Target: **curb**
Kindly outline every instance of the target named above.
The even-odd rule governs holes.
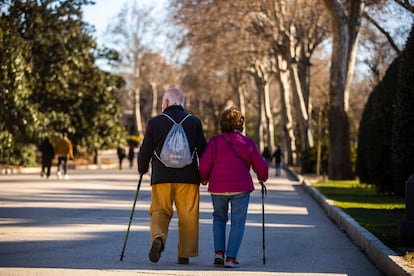
[[[0,175],[25,174],[27,174],[40,173],[41,169],[41,167],[7,167],[5,168],[0,168]],[[97,164],[85,165],[78,165],[76,166],[72,165],[68,165],[68,170],[85,170],[106,169],[111,169],[118,168],[118,166],[115,162],[114,164],[103,164],[95,165]]]
[[[0,167],[0,175],[17,174],[40,174],[41,169],[41,165],[34,167],[24,167],[4,165]],[[115,161],[108,164],[103,164],[99,161],[98,164],[78,165],[71,164],[69,160],[68,164],[68,170],[83,170],[106,169],[113,169],[119,166],[116,158]],[[116,155],[116,149],[104,150],[100,151],[100,155],[105,154],[111,154]],[[56,164],[52,164],[52,169],[56,167]]]
[[[302,185],[305,191],[309,193],[312,198],[322,207],[332,221],[336,223],[338,227],[348,235],[348,236],[368,257],[384,274],[396,276],[407,276],[414,275],[414,268],[409,267],[406,261],[385,245],[382,242],[366,229],[359,224],[351,217],[338,207],[334,205],[332,201],[328,199],[315,188],[308,183],[303,176],[298,175],[289,169],[287,169]]]

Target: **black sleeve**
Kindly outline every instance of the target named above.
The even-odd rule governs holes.
[[[201,157],[205,149],[207,144],[204,133],[202,127],[201,121],[198,121],[198,130],[197,147],[197,154],[200,158]]]
[[[148,172],[151,159],[153,155],[154,148],[153,135],[153,127],[151,121],[149,121],[147,127],[145,135],[138,154],[138,170],[139,174],[144,174]]]

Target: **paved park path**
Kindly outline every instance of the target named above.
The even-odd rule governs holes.
[[[40,178],[39,174],[0,175],[0,275],[259,275],[368,275],[373,276],[382,274],[339,228],[330,220],[322,209],[308,194],[299,182],[284,175],[280,177],[273,177],[274,169],[270,170],[271,177],[267,183],[268,192],[265,201],[265,252],[262,247],[262,201],[260,185],[256,183],[256,190],[252,194],[245,234],[238,257],[241,267],[234,269],[213,267],[212,205],[206,187],[201,186],[200,221],[200,256],[190,259],[190,265],[177,265],[176,260],[177,220],[175,216],[172,220],[167,244],[159,263],[153,264],[148,260],[149,238],[149,216],[147,212],[150,202],[149,174],[144,175],[126,248],[124,260],[120,262],[120,257],[137,185],[138,176],[135,169],[121,169],[93,170],[69,170],[69,180],[60,180],[54,175],[48,180]],[[265,254],[266,265],[262,263]]]

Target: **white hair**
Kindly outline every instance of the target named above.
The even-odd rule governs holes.
[[[166,100],[168,101],[168,106],[174,105],[178,105],[184,107],[185,102],[185,98],[184,94],[181,89],[175,88],[170,88],[164,92],[163,101]]]

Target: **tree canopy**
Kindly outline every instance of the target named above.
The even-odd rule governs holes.
[[[14,0],[2,4],[0,22],[0,64],[1,68],[0,83],[2,111],[0,121],[0,132],[2,159],[12,164],[23,165],[34,162],[33,158],[23,158],[23,151],[33,151],[33,146],[37,144],[42,137],[49,136],[53,138],[63,131],[67,131],[75,145],[81,145],[92,151],[97,147],[112,146],[120,140],[124,133],[124,129],[119,123],[121,111],[116,91],[125,84],[122,79],[98,68],[94,62],[100,53],[91,35],[92,28],[82,20],[82,6],[92,3],[86,0],[70,1],[55,0],[33,1]]]

